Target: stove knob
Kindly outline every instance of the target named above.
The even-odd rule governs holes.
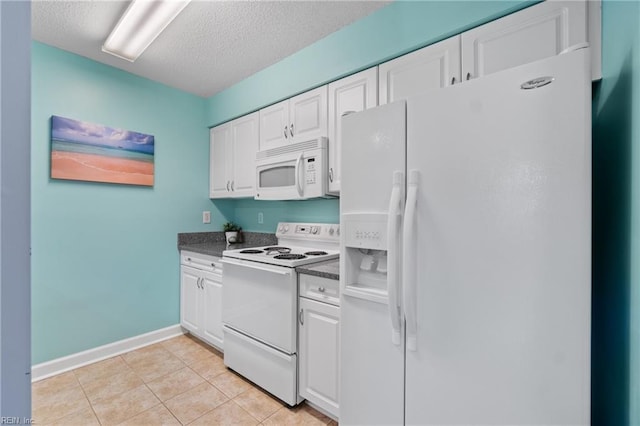
[[[280,226],[278,231],[282,233],[283,231],[284,233],[284,226]]]
[[[287,225],[284,226],[284,231],[285,233],[289,231],[289,226]]]
[[[340,228],[338,227],[337,226],[336,231],[337,236],[341,235],[340,234]]]
[[[330,227],[329,230],[329,235],[333,235],[334,233],[334,228]]]
[[[318,234],[319,232],[319,227],[315,226],[311,227],[311,233],[314,234]]]

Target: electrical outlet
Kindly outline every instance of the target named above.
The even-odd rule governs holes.
[[[203,211],[202,214],[202,222],[206,224],[211,223],[211,216],[210,211]]]
[[[257,218],[258,224],[263,224],[264,220],[263,212],[258,212],[258,220]]]

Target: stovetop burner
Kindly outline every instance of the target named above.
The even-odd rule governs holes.
[[[263,250],[255,249],[248,249],[240,251],[240,253],[247,254],[259,254],[263,253]]]
[[[273,247],[268,247],[264,248],[264,252],[268,255],[274,253],[281,253],[281,254],[285,253],[289,253],[291,252],[291,248],[279,246],[271,246]]]
[[[306,252],[303,254],[310,256],[316,256],[327,255],[328,253],[324,251],[308,251],[310,252]]]
[[[274,256],[274,259],[287,260],[297,260],[306,258],[307,256],[300,254],[282,254]]]

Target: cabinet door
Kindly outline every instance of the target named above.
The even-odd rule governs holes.
[[[328,149],[329,163],[329,191],[336,194],[340,192],[340,154],[342,139],[341,119],[343,114],[351,112],[357,112],[377,106],[377,93],[378,79],[377,68],[374,67],[334,82],[328,85],[329,96],[329,145]]]
[[[259,113],[255,112],[235,120],[231,123],[232,142],[233,146],[232,152],[231,181],[230,187],[232,197],[252,197],[255,195],[256,167],[255,161],[259,143]]]
[[[289,136],[293,135],[292,143],[301,142],[324,136],[327,137],[328,125],[327,92],[327,85],[315,89],[290,98],[289,108]]]
[[[379,104],[381,105],[420,94],[432,89],[445,87],[460,81],[460,36],[458,35],[384,63],[379,65]]]
[[[289,100],[285,100],[265,108],[259,111],[260,123],[259,149],[264,150],[281,146],[288,144],[290,139],[289,130]]]
[[[227,123],[210,130],[210,198],[222,198],[229,197],[230,181],[228,174],[229,161],[228,161],[231,139],[230,124]]]
[[[203,338],[223,351],[222,305],[222,276],[218,274],[214,274],[206,272],[202,272],[202,283],[203,289],[202,293],[203,305],[203,311],[202,332]]]
[[[555,55],[573,45],[587,41],[587,21],[586,2],[582,1],[546,1],[476,28],[462,34],[462,62],[463,78],[468,79],[478,77]]]
[[[339,307],[303,298],[300,298],[299,345],[299,383],[300,395],[337,417],[339,412]]]
[[[199,305],[200,295],[200,271],[186,266],[181,266],[181,288],[180,311],[181,325],[192,333],[196,334],[200,333]]]

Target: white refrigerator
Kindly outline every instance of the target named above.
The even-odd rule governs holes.
[[[345,117],[343,123],[341,209],[341,338],[340,424],[352,425],[399,424],[418,425],[471,424],[495,425],[500,424],[573,425],[590,423],[591,246],[591,87],[589,48],[581,49]]]

